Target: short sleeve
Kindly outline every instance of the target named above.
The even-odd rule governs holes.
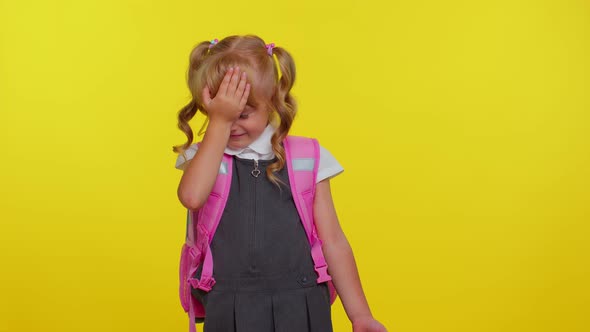
[[[320,159],[318,172],[317,176],[316,183],[318,183],[323,180],[331,178],[341,173],[344,169],[331,153],[320,145]]]
[[[197,151],[197,143],[190,145],[188,149],[184,151],[184,156],[182,153],[178,155],[176,162],[175,167],[176,168],[183,171],[187,161],[192,159],[195,155]]]

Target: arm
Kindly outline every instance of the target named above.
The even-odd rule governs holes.
[[[184,171],[177,190],[177,195],[181,203],[188,209],[199,209],[206,201],[215,183],[223,155],[224,150],[228,143],[232,125],[243,110],[249,96],[250,84],[246,82],[246,75],[243,71],[241,76],[238,66],[235,70],[231,68],[227,71],[215,97],[211,98],[208,86],[203,89],[202,94],[204,105],[208,112],[210,121],[204,138],[195,155],[184,168]]]
[[[380,323],[373,319],[370,309],[362,288],[360,278],[351,247],[342,230],[337,217],[331,194],[329,179],[317,183],[314,204],[314,217],[319,237],[323,243],[322,247],[334,285],[340,297],[348,317],[352,323],[354,331],[386,331]]]
[[[224,150],[228,142],[232,123],[217,121],[211,121],[209,124],[202,142],[193,159],[188,161],[179,184],[177,194],[180,201],[187,209],[198,209],[204,204],[212,189],[215,183],[223,155]]]

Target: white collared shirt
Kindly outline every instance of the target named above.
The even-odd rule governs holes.
[[[275,156],[271,143],[271,138],[275,130],[272,124],[268,124],[261,135],[247,147],[235,150],[226,147],[224,151],[226,154],[233,155],[243,159],[266,160],[272,160]],[[343,172],[343,168],[328,150],[327,150],[320,145],[320,159],[318,173],[316,183],[328,178],[331,178]],[[185,151],[186,158],[180,153],[177,159],[175,167],[180,170],[184,170],[187,161],[192,159],[198,150],[196,142]]]

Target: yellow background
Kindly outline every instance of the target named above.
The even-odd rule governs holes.
[[[38,331],[186,331],[188,319],[178,301],[178,261],[185,230],[185,211],[175,195],[181,172],[173,167],[176,157],[170,148],[186,139],[176,127],[176,112],[190,99],[185,80],[189,52],[196,43],[233,34],[254,33],[291,51],[296,61],[298,74],[294,92],[301,108],[292,133],[317,137],[343,165],[346,171],[332,181],[339,218],[353,248],[373,314],[392,331],[590,331],[590,188],[590,4],[584,0],[522,1],[254,1],[0,1],[0,205],[0,332]],[[350,325],[339,301],[332,307],[335,331],[350,331]]]

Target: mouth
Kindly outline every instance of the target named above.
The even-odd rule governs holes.
[[[230,138],[235,138],[233,139],[241,137],[245,135],[245,133],[241,133],[243,134],[231,135],[230,134]]]

